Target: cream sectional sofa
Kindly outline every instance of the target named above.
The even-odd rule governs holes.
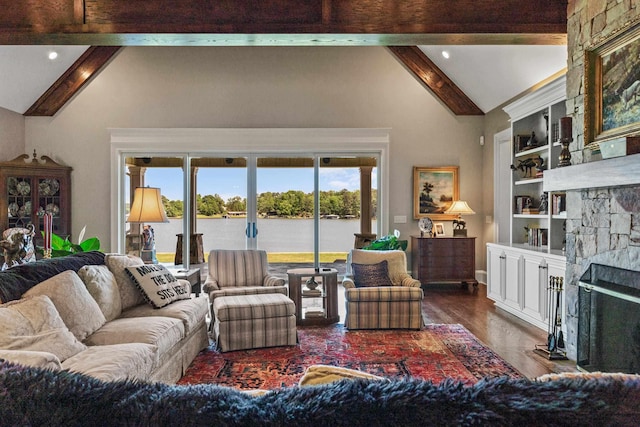
[[[155,292],[152,296],[126,272],[127,268],[147,270],[140,258],[116,254],[87,253],[89,254],[40,261],[16,267],[0,273],[0,324],[0,359],[25,365],[77,372],[108,381],[126,378],[174,383],[178,381],[198,353],[209,345],[206,320],[209,310],[207,298],[190,296],[190,283],[179,279],[169,285],[178,292]]]

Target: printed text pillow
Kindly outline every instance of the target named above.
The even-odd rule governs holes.
[[[164,307],[174,301],[190,298],[190,287],[188,282],[177,280],[163,265],[151,264],[146,264],[139,266],[126,267],[125,271],[140,290],[141,290],[144,297],[153,307],[158,308]]]

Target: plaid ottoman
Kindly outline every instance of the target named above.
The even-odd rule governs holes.
[[[297,345],[295,305],[291,299],[281,293],[216,297],[213,303],[214,327],[214,334],[219,351],[223,352],[235,350],[291,345]]]

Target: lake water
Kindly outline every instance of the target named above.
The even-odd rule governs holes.
[[[258,230],[258,247],[269,252],[313,252],[313,241],[314,219],[285,219],[275,218],[273,219],[259,219],[257,224]],[[197,219],[197,232],[203,234],[203,243],[205,254],[212,249],[242,249],[246,248],[245,239],[246,218],[219,218],[214,219]],[[355,238],[353,233],[359,233],[360,223],[359,219],[320,219],[319,225],[320,239],[320,252],[347,252],[353,247]],[[170,219],[169,223],[152,224],[155,234],[157,252],[175,252],[177,240],[177,234],[182,233],[182,219]],[[372,224],[372,229],[376,230],[375,220]]]

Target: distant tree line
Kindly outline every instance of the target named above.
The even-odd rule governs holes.
[[[286,192],[265,192],[258,195],[257,200],[257,208],[259,216],[294,217],[312,217],[314,204],[313,193],[306,193],[302,191],[290,190]],[[344,189],[339,191],[321,191],[319,195],[320,216],[335,215],[341,217],[360,217],[360,190],[351,191]],[[196,199],[197,214],[203,216],[223,216],[239,212],[246,212],[246,199],[239,196],[234,196],[225,201],[219,194],[201,196],[199,193]],[[184,210],[183,200],[170,200],[163,196],[162,198],[168,217],[182,217]],[[372,189],[372,207],[376,206],[377,191]]]

